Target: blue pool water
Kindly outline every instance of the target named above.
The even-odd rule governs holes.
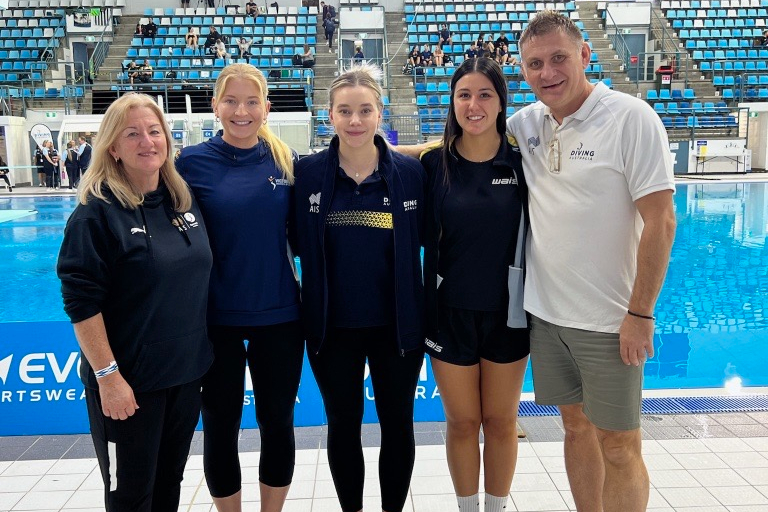
[[[675,200],[678,228],[667,278],[656,308],[657,332],[654,342],[657,355],[645,365],[646,389],[673,388],[722,387],[726,380],[739,376],[744,386],[768,386],[768,280],[768,249],[766,245],[766,225],[768,221],[768,192],[766,183],[706,184],[678,185]],[[74,197],[0,198],[0,322],[65,321],[55,270],[55,263],[66,219],[76,205]],[[10,210],[35,210],[35,213],[4,221]],[[525,385],[525,391],[531,391],[530,372]]]

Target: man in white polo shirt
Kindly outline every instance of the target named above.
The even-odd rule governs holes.
[[[567,16],[544,10],[531,21],[519,40],[522,72],[540,101],[521,110],[508,120],[507,129],[520,145],[530,197],[531,234],[528,244],[525,308],[532,315],[531,354],[536,402],[559,406],[565,429],[566,468],[575,502],[579,511],[631,512],[646,510],[650,484],[641,453],[640,415],[643,365],[646,357],[653,357],[654,307],[665,275],[675,231],[672,160],[665,131],[656,113],[644,101],[609,89],[603,84],[591,85],[584,74],[592,53],[579,30]]]

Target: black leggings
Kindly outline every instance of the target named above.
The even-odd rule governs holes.
[[[414,462],[415,450],[413,422],[414,395],[424,357],[423,350],[413,350],[400,357],[395,346],[395,335],[392,326],[354,329],[330,329],[319,354],[309,353],[309,359],[323,399],[328,421],[328,457],[333,480],[343,512],[355,512],[362,509],[365,471],[361,439],[361,426],[364,409],[364,372],[367,357],[375,398],[375,404],[381,431],[381,444],[379,460],[379,476],[382,500],[382,509],[388,512],[400,512],[406,500]]]
[[[282,487],[291,484],[295,463],[294,408],[303,364],[304,344],[298,321],[274,325],[250,327],[228,326],[209,326],[209,336],[213,345],[215,359],[213,365],[203,379],[202,402],[202,413],[204,432],[204,470],[210,493],[214,497],[229,497],[241,489],[241,473],[238,455],[238,438],[242,415],[244,388],[245,364],[247,360],[253,385],[257,422],[260,430],[261,450],[259,469],[259,481],[271,487]],[[248,340],[247,350],[243,340]]]

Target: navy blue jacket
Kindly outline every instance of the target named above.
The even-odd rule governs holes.
[[[374,141],[380,152],[379,171],[386,184],[392,208],[395,255],[395,303],[397,344],[400,354],[423,346],[423,289],[420,257],[426,175],[418,161],[390,150],[384,139],[377,135]],[[296,167],[295,204],[297,252],[301,259],[302,277],[302,316],[308,348],[315,353],[319,352],[326,335],[328,311],[328,288],[325,259],[325,222],[334,192],[335,178],[339,163],[338,152],[338,137],[334,137],[328,149],[299,161]]]
[[[439,247],[442,205],[449,187],[446,183],[443,167],[442,144],[428,150],[421,155],[421,160],[424,166],[428,171],[428,178],[424,243],[424,278],[426,305],[426,338],[430,340],[436,340],[438,331],[438,303],[437,280],[439,257]],[[528,211],[527,186],[523,171],[521,154],[516,142],[512,139],[503,141],[493,162],[494,168],[511,167],[517,178],[521,203],[526,211],[526,230],[529,223]],[[458,159],[452,153],[449,165],[452,170],[458,164]]]
[[[299,292],[292,255],[289,251],[286,231],[288,218],[291,211],[292,187],[277,168],[268,145],[262,139],[254,148],[238,149],[224,142],[222,136],[218,135],[198,145],[184,148],[176,161],[176,167],[194,192],[206,223],[214,260],[210,283],[208,314],[208,325],[243,326],[275,325],[299,319]]]

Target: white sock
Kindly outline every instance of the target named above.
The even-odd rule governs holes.
[[[485,495],[485,503],[484,512],[503,512],[505,511],[508,499],[508,496],[499,497],[491,495],[487,493]]]
[[[458,505],[461,512],[479,512],[479,498],[477,493],[470,496],[463,497],[457,496]]]

